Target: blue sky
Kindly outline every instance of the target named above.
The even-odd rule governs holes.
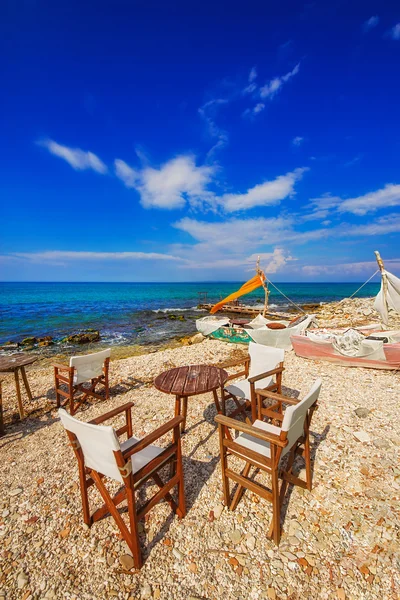
[[[379,249],[389,270],[400,273],[400,7],[398,2],[279,2],[173,2],[19,2],[2,3],[0,24],[2,104],[0,113],[2,226],[0,252],[2,280],[65,281],[176,281],[241,280],[251,276],[257,255],[273,281],[363,281],[375,271],[373,250]]]

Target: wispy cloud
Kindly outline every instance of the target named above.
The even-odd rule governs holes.
[[[297,136],[293,138],[291,143],[292,143],[293,146],[298,147],[304,142],[304,138],[305,137]]]
[[[351,167],[359,163],[363,158],[363,154],[359,154],[354,157],[346,162],[345,162],[343,166],[347,168],[347,167]]]
[[[295,183],[301,179],[303,175],[308,169],[306,168],[300,168],[290,172],[271,181],[267,181],[250,188],[244,193],[235,193],[225,194],[218,198],[218,202],[226,212],[233,212],[250,209],[259,206],[265,206],[278,204],[284,199],[293,195]]]
[[[273,78],[263,86],[260,89],[260,94],[261,98],[266,99],[270,99],[274,98],[284,85],[298,73],[300,68],[300,62],[291,71],[282,76]]]
[[[309,276],[314,276],[323,274],[332,275],[341,275],[343,274],[348,275],[366,273],[372,274],[377,268],[377,263],[374,261],[361,262],[317,265],[307,265],[302,267],[302,271]],[[385,264],[391,269],[398,271],[400,270],[400,258],[395,258],[393,259],[386,259]]]
[[[311,199],[309,203],[304,207],[303,212],[300,218],[303,222],[312,220],[325,219],[329,215],[338,216],[343,213],[350,213],[360,216],[376,212],[381,209],[391,208],[396,206],[400,206],[400,185],[392,184],[387,184],[381,189],[356,197],[345,199],[338,196],[333,196],[328,193],[318,198]]]
[[[400,40],[400,22],[390,29],[389,33],[389,37],[390,37],[394,40]]]
[[[364,195],[344,200],[339,204],[338,209],[340,213],[349,212],[358,215],[366,215],[364,214],[375,212],[380,209],[392,207],[400,205],[400,185],[387,184],[384,188]]]
[[[380,20],[378,16],[376,15],[372,16],[363,23],[362,27],[364,32],[367,32],[374,28],[378,25]]]
[[[107,172],[107,167],[96,154],[89,151],[85,151],[79,148],[72,148],[60,144],[50,139],[38,141],[38,145],[45,147],[50,153],[66,161],[72,167],[76,170],[85,170],[90,169],[96,171],[97,173],[104,174]]]
[[[211,158],[217,151],[222,149],[228,144],[229,138],[228,133],[217,125],[216,120],[216,116],[218,111],[221,106],[227,104],[230,100],[222,98],[216,98],[218,99],[213,99],[207,102],[198,109],[198,111],[201,117],[206,124],[207,128],[207,132],[210,138],[217,140],[207,154],[208,158]]]
[[[140,195],[142,205],[146,208],[155,208],[171,210],[184,207],[187,201],[193,206],[206,201],[210,194],[206,189],[215,171],[215,167],[203,165],[197,166],[194,157],[185,155],[172,159],[158,168],[148,167],[136,170],[120,159],[115,160],[115,173],[124,183],[128,187],[136,189]]]
[[[24,253],[16,252],[3,256],[15,259],[21,259],[36,263],[54,263],[58,264],[72,261],[76,261],[80,262],[85,261],[122,261],[139,260],[172,261],[180,261],[185,260],[179,257],[161,253],[131,252],[103,252],[69,251],[51,250],[51,251]]]

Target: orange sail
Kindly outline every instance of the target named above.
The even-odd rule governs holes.
[[[251,292],[259,287],[263,286],[265,279],[265,275],[261,272],[255,276],[250,280],[245,283],[237,292],[233,293],[213,306],[210,312],[213,314],[222,308],[224,304],[234,300],[239,297],[243,295],[247,294]]]

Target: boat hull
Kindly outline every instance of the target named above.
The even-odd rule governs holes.
[[[314,360],[322,360],[348,367],[358,367],[379,369],[386,370],[395,370],[400,368],[400,343],[385,344],[383,348],[387,360],[371,360],[366,357],[351,357],[340,354],[336,351],[331,343],[327,341],[321,342],[317,342],[303,335],[294,335],[291,338],[293,348],[296,354],[301,357]]]

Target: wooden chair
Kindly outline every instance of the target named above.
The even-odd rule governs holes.
[[[86,423],[82,422],[71,416],[63,409],[59,409],[59,416],[65,428],[78,462],[84,522],[89,526],[111,513],[122,535],[132,553],[135,568],[140,569],[142,565],[142,556],[140,548],[138,532],[138,523],[152,507],[165,498],[179,517],[183,518],[186,514],[181,450],[180,427],[183,417],[176,417],[141,439],[132,436],[132,422],[131,409],[134,403],[128,403]],[[136,505],[135,494],[151,478],[160,490],[140,508]],[[88,489],[95,485],[106,503],[90,515]],[[126,416],[126,424],[116,431],[110,426],[99,426],[99,424],[125,411]],[[105,476],[124,485],[112,498],[104,483]],[[164,449],[152,443],[172,431],[172,443]],[[125,523],[117,507],[123,500],[127,500],[127,508],[129,519],[129,527]],[[173,467],[165,469],[170,479],[164,484],[158,471],[171,462]],[[178,503],[175,502],[170,493],[174,486],[178,486]],[[121,444],[117,437],[126,433],[128,439]]]
[[[244,378],[232,384],[226,385],[222,391],[222,410],[224,415],[226,415],[226,401],[232,398],[237,407],[229,416],[234,417],[241,413],[245,414],[246,409],[251,406],[251,421],[247,418],[246,420],[249,424],[257,419],[257,407],[255,389],[255,384],[257,384],[257,388],[264,388],[281,393],[282,377],[284,369],[284,350],[249,342],[249,357],[223,365],[225,367],[244,365],[244,370],[233,374],[228,377],[228,381],[244,376]]]
[[[71,357],[69,366],[54,363],[55,387],[57,407],[63,406],[69,403],[70,411],[71,416],[75,414],[79,405],[83,403],[89,397],[93,397],[101,400],[105,399],[109,399],[109,366],[111,349],[107,349],[99,352],[87,355]],[[100,383],[104,388],[104,395],[100,395],[95,389]],[[89,388],[83,384],[90,382]],[[65,398],[65,402],[61,403],[61,397]]]
[[[273,503],[273,516],[268,536],[273,538],[277,546],[280,541],[280,514],[287,487],[289,483],[311,490],[312,478],[310,454],[309,430],[312,414],[316,408],[322,382],[317,380],[302,401],[281,396],[279,401],[289,404],[284,413],[280,427],[257,419],[252,426],[223,415],[217,415],[215,419],[219,427],[221,462],[224,502],[233,511],[240,500],[245,487]],[[271,476],[271,491],[248,477],[253,466],[255,470],[254,476],[260,468]],[[296,454],[300,454],[304,457],[306,465],[306,482],[291,473]],[[228,455],[233,455],[247,462],[240,474],[228,467]],[[232,500],[230,498],[229,478],[233,480],[238,486]],[[276,395],[269,392],[257,390],[257,395]],[[240,433],[234,440],[229,429]],[[284,467],[282,460],[289,452],[289,457]],[[280,491],[278,485],[278,476],[283,479]]]

